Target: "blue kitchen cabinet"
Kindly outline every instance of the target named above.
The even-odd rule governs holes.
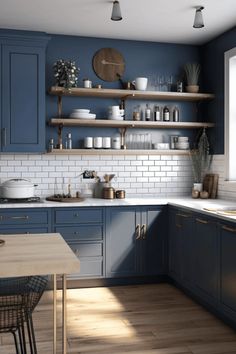
[[[176,208],[169,208],[168,220],[169,230],[168,228],[169,256],[169,275],[178,282],[186,287],[191,288],[192,281],[193,265],[193,228],[192,213],[188,212],[188,211]]]
[[[80,272],[69,276],[69,279],[94,278],[100,278],[104,277],[104,269],[105,265],[104,260],[104,245],[105,241],[104,226],[104,209],[95,207],[91,208],[75,208],[55,208],[53,211],[53,231],[61,234],[80,261]]]
[[[45,101],[45,55],[47,42],[49,37],[45,36],[31,35],[17,35],[10,33],[0,32],[1,58],[1,152],[45,152],[45,134],[46,124]]]
[[[236,225],[231,223],[224,223],[220,225],[220,263],[219,261],[220,267],[219,302],[221,310],[225,315],[231,319],[236,323]]]
[[[51,210],[46,208],[18,208],[14,209],[2,209],[0,212],[0,234],[16,234],[43,233],[47,233],[51,232]]]
[[[164,213],[162,214],[161,208],[155,207],[115,207],[106,209],[106,277],[117,277],[121,278],[125,277],[163,274],[165,267],[164,263],[166,258],[165,247]]]
[[[142,274],[150,276],[161,275],[166,274],[167,270],[167,207],[143,207],[141,212],[142,220],[142,227],[144,227],[146,231],[146,234],[144,234],[144,239],[141,245],[140,253],[143,257],[141,272]]]
[[[218,247],[218,227],[217,223],[214,218],[209,217],[199,214],[194,213],[194,232],[191,234],[194,239],[192,252],[193,274],[194,283],[195,291],[196,295],[200,296],[202,299],[212,305],[217,303],[218,289],[219,270]]]

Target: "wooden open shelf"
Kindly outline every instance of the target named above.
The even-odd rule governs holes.
[[[214,123],[196,122],[166,122],[160,121],[162,122],[152,121],[129,121],[125,120],[121,121],[116,120],[100,119],[91,120],[63,118],[53,118],[48,122],[52,126],[62,126],[97,127],[127,128],[131,128],[148,129],[146,128],[155,129],[192,129],[197,128],[195,129],[206,127],[204,128],[214,127]]]
[[[140,150],[122,149],[54,149],[50,152],[50,154],[63,155],[112,155],[189,155],[189,150],[144,150],[138,149]]]
[[[190,93],[182,92],[184,93],[174,92],[148,91],[129,90],[119,89],[108,89],[86,88],[76,88],[66,89],[62,87],[53,86],[49,90],[49,94],[59,96],[69,96],[92,97],[110,98],[129,99],[134,99],[157,100],[169,100],[176,101],[174,100],[183,101],[195,101],[210,100],[214,98],[214,94],[202,93]]]

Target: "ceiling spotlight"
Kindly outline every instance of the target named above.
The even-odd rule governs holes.
[[[204,25],[202,11],[205,8],[202,6],[198,6],[196,9],[196,11],[194,21],[193,27],[196,28],[200,28],[204,27]]]
[[[115,0],[114,2],[113,0],[113,6],[112,11],[111,20],[115,21],[119,21],[123,19],[122,18],[120,6],[119,1]]]

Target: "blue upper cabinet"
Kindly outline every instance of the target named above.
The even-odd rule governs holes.
[[[1,152],[45,152],[45,126],[46,122],[45,103],[45,53],[49,37],[36,35],[31,36],[0,32],[1,56],[1,139]]]

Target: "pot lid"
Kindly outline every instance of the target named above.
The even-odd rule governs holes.
[[[26,179],[11,179],[6,181],[0,186],[12,188],[23,187],[32,187],[35,185],[28,180]]]

